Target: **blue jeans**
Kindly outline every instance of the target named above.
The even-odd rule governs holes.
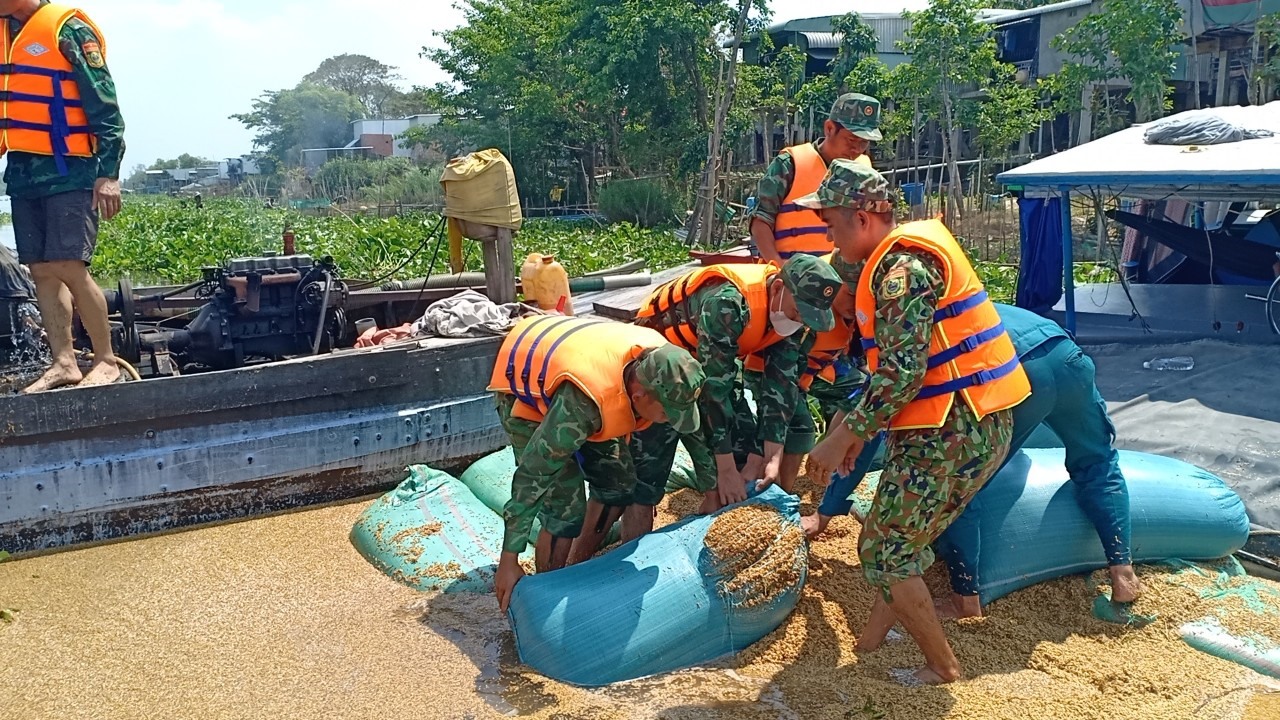
[[[1091,359],[1074,343],[1066,338],[1057,338],[1032,349],[1021,359],[1032,389],[1032,395],[1014,409],[1014,436],[1009,453],[1011,457],[1042,421],[1059,436],[1065,449],[1065,463],[1079,506],[1097,530],[1109,565],[1130,564],[1131,530],[1128,489],[1118,463],[1118,454],[1113,445],[1115,430],[1095,383],[1095,367]],[[964,595],[978,595],[979,582],[977,575],[981,543],[980,520],[984,490],[979,492],[958,519],[941,535],[935,546],[939,557],[947,561],[954,593]]]
[[[1032,389],[1032,395],[1014,408],[1014,434],[1009,453],[1010,458],[1027,440],[1042,421],[1059,436],[1065,449],[1065,463],[1075,488],[1077,501],[1099,534],[1109,565],[1130,564],[1131,528],[1127,487],[1118,465],[1118,454],[1112,445],[1115,432],[1095,383],[1095,368],[1091,359],[1069,338],[1057,338],[1030,350],[1021,359]],[[953,590],[960,595],[978,595],[977,569],[981,543],[979,516],[984,487],[936,542],[935,550],[948,564]],[[848,515],[853,503],[849,498],[868,470],[884,438],[883,432],[865,445],[850,476],[834,476],[817,511],[825,516]]]

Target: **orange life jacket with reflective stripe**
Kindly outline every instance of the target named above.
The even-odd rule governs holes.
[[[942,426],[958,393],[979,418],[1017,405],[1030,395],[1030,386],[1015,349],[967,256],[946,227],[936,219],[907,223],[894,230],[869,257],[855,294],[858,324],[870,372],[877,371],[879,350],[874,340],[876,298],[871,284],[874,272],[886,254],[893,250],[912,249],[926,251],[938,259],[945,273],[945,290],[935,312],[924,384],[917,396],[890,421],[890,429],[936,428]]]
[[[835,315],[836,326],[831,330],[816,334],[814,343],[806,359],[807,367],[801,374],[798,381],[799,387],[806,392],[810,389],[815,378],[821,377],[828,382],[834,382],[836,378],[835,362],[841,353],[849,347],[853,337],[853,326],[838,315]],[[744,368],[749,371],[763,372],[765,368],[764,358],[759,354],[752,354],[744,359]]]
[[[789,190],[778,210],[773,227],[775,247],[781,257],[785,259],[797,254],[826,255],[832,252],[833,244],[827,239],[827,227],[816,211],[796,205],[794,200],[816,191],[826,174],[827,168],[824,160],[812,143],[804,143],[782,150],[792,158],[795,174]]]
[[[105,40],[96,25],[79,9],[57,4],[42,5],[14,37],[7,22],[0,22],[0,48],[3,52],[3,64],[0,69],[4,79],[3,97],[0,101],[0,117],[3,127],[0,137],[0,154],[11,150],[54,157],[60,173],[66,174],[65,156],[93,157],[97,146],[96,138],[91,132],[71,64],[60,50],[59,35],[64,25],[73,17],[89,25],[99,40],[99,51],[105,56]]]
[[[519,321],[505,339],[498,353],[488,390],[513,395],[517,400],[512,413],[514,417],[539,422],[543,420],[556,390],[563,382],[571,382],[590,397],[599,409],[603,420],[601,429],[588,440],[599,442],[627,436],[652,424],[635,415],[624,379],[625,367],[649,348],[655,348],[667,344],[660,333],[628,323],[561,316],[532,316]]]
[[[726,281],[734,285],[747,300],[750,315],[748,324],[738,339],[739,358],[761,351],[782,339],[768,324],[769,305],[768,284],[781,269],[771,264],[721,264],[700,268],[659,286],[643,301],[637,314],[637,322],[661,332],[667,340],[687,350],[696,356],[698,347],[697,329],[688,318],[689,312],[676,311],[695,292],[713,282]]]

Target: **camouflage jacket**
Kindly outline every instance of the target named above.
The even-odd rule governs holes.
[[[859,439],[868,440],[889,426],[889,421],[914,399],[924,383],[935,309],[945,290],[945,277],[936,259],[922,251],[889,252],[873,271],[872,288],[876,296],[875,338],[879,351],[878,367],[871,375],[860,398],[844,421]],[[858,266],[842,262],[835,267],[846,283],[856,284]],[[900,282],[886,286],[885,277],[891,272],[906,276],[905,293]]]
[[[533,523],[542,508],[541,500],[552,483],[563,477],[566,465],[577,462],[575,455],[603,425],[603,418],[595,402],[577,386],[567,382],[557,388],[539,428],[553,428],[551,432],[534,432],[519,459],[512,479],[513,499],[505,508],[504,551],[523,552]],[[560,508],[552,508],[550,512],[558,512]]]
[[[772,227],[781,206],[790,189],[795,177],[794,161],[789,153],[779,153],[768,166],[758,184],[756,195],[756,205],[750,214],[751,219],[759,218]],[[820,148],[821,140],[813,143],[815,149]]]
[[[697,331],[698,343],[697,356],[707,374],[701,401],[708,445],[714,454],[730,454],[734,449],[730,434],[734,412],[734,392],[741,370],[738,340],[750,321],[750,310],[746,298],[729,282],[704,287],[693,293],[687,300],[688,313]],[[800,394],[798,382],[809,349],[813,343],[813,334],[805,329],[774,344],[761,353],[765,361],[764,377],[765,397],[757,398],[758,436],[761,442],[783,442]]]
[[[105,64],[95,68],[86,57],[85,46],[99,44],[100,40],[87,24],[73,17],[63,28],[59,36],[59,49],[72,65],[88,122],[97,139],[97,153],[93,158],[67,157],[68,175],[59,174],[53,157],[19,152],[8,152],[8,164],[4,177],[9,196],[20,198],[36,198],[74,190],[92,189],[98,178],[118,179],[124,154],[124,123],[119,107],[115,84]],[[9,19],[11,35],[15,35],[22,27],[16,20]]]

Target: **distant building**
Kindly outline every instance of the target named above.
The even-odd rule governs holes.
[[[419,114],[404,118],[392,119],[364,119],[351,122],[351,141],[343,147],[302,149],[303,165],[309,176],[330,160],[342,158],[359,158],[414,157],[414,148],[405,146],[398,138],[413,127],[427,127],[441,123],[441,114]]]

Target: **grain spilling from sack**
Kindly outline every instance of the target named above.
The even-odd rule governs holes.
[[[720,576],[717,585],[718,593],[739,607],[750,608],[773,601],[798,582],[806,557],[803,534],[798,525],[788,520],[774,507],[761,503],[750,503],[721,514],[712,522],[704,539],[714,572]]]

